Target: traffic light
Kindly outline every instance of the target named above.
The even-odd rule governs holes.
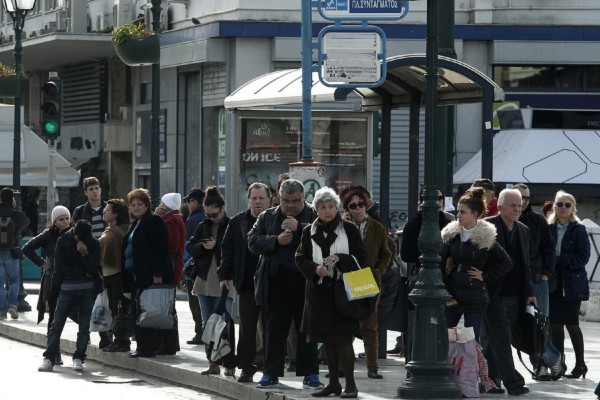
[[[61,125],[62,91],[62,81],[56,77],[50,77],[42,86],[42,91],[43,95],[42,102],[42,133],[49,138],[56,139],[60,134]]]

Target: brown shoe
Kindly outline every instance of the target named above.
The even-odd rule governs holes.
[[[219,375],[220,373],[220,368],[216,363],[212,362],[209,363],[209,368],[206,370],[201,372],[200,374],[203,375]]]

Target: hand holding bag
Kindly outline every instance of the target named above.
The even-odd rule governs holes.
[[[371,314],[374,298],[379,292],[378,288],[370,268],[361,269],[356,260],[352,257],[358,270],[344,273],[343,272],[341,281],[335,282],[333,286],[334,292],[334,305],[337,312],[341,315],[351,318],[360,320],[365,319]],[[359,294],[354,294],[353,285],[359,285]],[[351,275],[362,271],[366,271],[362,276]],[[361,293],[360,289],[364,288],[368,293]],[[372,295],[373,290],[372,285],[377,291]]]
[[[171,329],[175,329],[175,287],[171,284],[161,284],[159,285],[152,285],[144,289],[139,296],[138,303],[139,311],[137,320],[137,324],[140,328]]]
[[[229,369],[237,367],[238,362],[235,353],[235,331],[234,322],[231,316],[226,309],[226,303],[229,291],[225,286],[222,291],[219,303],[216,308],[214,313],[210,316],[203,330],[202,338],[203,342],[207,344],[206,349],[206,353],[208,360],[215,362],[217,364]]]

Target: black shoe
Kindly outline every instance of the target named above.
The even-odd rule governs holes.
[[[517,396],[529,393],[530,391],[528,387],[524,386],[518,386],[518,387],[511,389],[507,389],[508,394],[513,396]]]
[[[505,390],[501,388],[497,387],[493,387],[487,391],[487,393],[494,394],[504,394],[505,392]]]
[[[241,374],[237,380],[237,382],[244,383],[248,383],[253,382],[253,376],[254,374],[249,372],[243,371],[242,370]]]
[[[192,345],[197,345],[204,344],[202,340],[201,336],[197,335],[195,335],[192,339],[187,341],[186,343]]]
[[[362,352],[358,354],[358,358],[362,359],[366,358],[366,353]]]
[[[342,398],[357,398],[358,394],[358,389],[355,388],[353,391],[348,391],[346,390],[342,393],[341,393],[339,397]]]
[[[368,371],[368,375],[367,373],[368,378],[375,379],[383,379],[383,376],[380,374],[379,374],[377,370],[372,370],[374,371]]]
[[[404,352],[403,351],[402,347],[398,344],[396,344],[396,346],[392,349],[386,351],[387,354],[394,355],[400,355]]]
[[[103,349],[101,350],[104,352],[128,352],[130,351],[130,347],[129,346],[125,347],[119,346],[118,344],[114,343]]]
[[[290,361],[288,366],[287,368],[287,372],[296,372],[296,362],[294,361]]]
[[[113,344],[113,341],[108,339],[103,339],[105,338],[101,339],[99,343],[98,348],[102,350],[108,347]]]
[[[584,365],[576,365],[573,369],[570,374],[566,374],[564,375],[566,378],[577,379],[582,376],[583,376],[584,380],[586,375],[588,371],[587,365],[583,364]]]
[[[330,384],[326,386],[321,390],[319,392],[313,393],[310,395],[313,397],[327,397],[332,394],[336,396],[340,396],[342,392],[342,388],[340,384],[335,385]]]
[[[140,351],[136,351],[129,353],[129,357],[132,358],[150,358],[155,357],[155,354],[146,353],[138,352]]]

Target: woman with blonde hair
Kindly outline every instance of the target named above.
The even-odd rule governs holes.
[[[579,326],[579,311],[582,300],[586,300],[589,295],[589,289],[585,267],[590,257],[590,244],[586,230],[577,216],[577,206],[575,198],[570,194],[561,190],[556,193],[553,210],[549,216],[548,221],[551,226],[551,232],[556,244],[556,259],[555,270],[549,280],[549,318],[553,344],[562,354],[564,361],[564,327],[566,326],[574,349],[576,360],[575,366],[570,374],[566,374],[565,377],[578,379],[581,375],[585,378],[587,367],[584,360],[584,342],[582,332]],[[563,370],[567,369],[563,360]]]

